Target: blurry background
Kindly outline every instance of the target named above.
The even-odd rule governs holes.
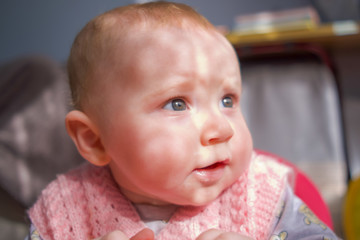
[[[18,0],[6,0],[0,2],[0,85],[1,89],[0,106],[0,178],[2,187],[7,191],[0,192],[2,207],[0,213],[7,218],[0,217],[0,228],[8,239],[21,239],[27,230],[21,223],[23,215],[11,216],[13,212],[18,212],[32,203],[45,182],[51,180],[57,172],[61,172],[73,163],[67,161],[58,163],[46,162],[56,152],[60,160],[74,153],[75,149],[59,140],[67,138],[63,128],[63,116],[68,109],[68,99],[66,81],[52,80],[50,84],[47,78],[58,79],[66,79],[64,67],[73,39],[79,30],[93,17],[105,11],[117,6],[146,1],[114,0],[66,0],[56,1],[34,0],[30,1]],[[360,173],[360,89],[360,38],[356,38],[349,46],[333,47],[325,47],[324,51],[332,63],[335,71],[310,56],[294,56],[244,58],[240,57],[244,81],[244,112],[254,137],[255,147],[270,151],[288,159],[295,163],[309,175],[322,192],[331,208],[337,234],[342,235],[341,219],[342,201],[345,194],[347,177],[345,158],[347,148],[352,178],[357,178]],[[360,19],[360,0],[215,0],[181,0],[180,2],[190,5],[206,17],[215,25],[222,26],[231,31],[235,26],[235,17],[263,12],[270,12],[311,6],[318,13],[320,25],[336,23],[340,21],[350,20],[357,25]],[[40,124],[45,134],[51,132],[56,136],[62,136],[50,146],[48,138],[39,136],[41,129],[35,127]],[[41,121],[32,114],[36,109],[47,111]],[[342,131],[346,129],[346,141],[347,145],[343,146]],[[16,185],[10,185],[9,180],[22,179]],[[45,171],[49,173],[44,179],[37,177]],[[237,50],[248,50],[246,45],[237,46]],[[50,149],[46,154],[37,149],[42,147]],[[27,148],[17,149],[25,140]],[[20,204],[9,208],[14,199]],[[341,116],[344,112],[344,129],[341,123]],[[343,97],[339,103],[338,89]],[[336,79],[340,84],[339,89],[334,83]],[[38,96],[37,100],[29,100],[32,96]],[[21,102],[18,96],[27,96]],[[13,227],[19,225],[15,235]],[[54,124],[44,130],[44,125]],[[24,112],[24,108],[29,111],[25,114],[18,114]],[[49,72],[39,74],[42,69]],[[25,124],[32,121],[31,127]],[[9,147],[9,138],[13,144]],[[31,108],[24,103],[31,103]],[[37,162],[33,159],[44,159]]]
[[[0,46],[0,62],[8,60],[12,58],[26,54],[38,54],[40,53],[48,55],[59,61],[65,61],[68,55],[69,49],[75,35],[84,25],[88,21],[93,17],[116,6],[130,4],[136,2],[147,2],[143,0],[137,0],[133,1],[127,0],[104,0],[100,1],[94,0],[82,0],[74,1],[68,0],[56,1],[34,0],[30,1],[18,0],[6,0],[0,2],[0,27],[1,31]],[[339,20],[350,19],[359,20],[359,0],[294,0],[290,1],[280,0],[258,0],[254,1],[246,0],[228,0],[218,1],[212,0],[208,1],[202,0],[193,1],[189,0],[182,0],[180,1],[193,7],[210,20],[214,25],[224,25],[231,29],[232,28],[235,16],[263,11],[279,10],[307,6],[314,6],[318,12],[323,22],[329,22]]]

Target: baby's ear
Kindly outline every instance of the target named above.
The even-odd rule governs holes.
[[[67,131],[70,136],[74,142],[80,154],[87,160],[91,163],[98,166],[103,166],[108,164],[111,160],[109,156],[108,156],[102,143],[100,137],[98,130],[96,126],[89,118],[86,114],[80,111],[74,110],[67,114],[65,121]]]

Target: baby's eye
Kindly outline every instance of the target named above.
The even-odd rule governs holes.
[[[174,99],[170,101],[163,107],[163,108],[167,110],[174,111],[185,111],[187,108],[187,106],[184,100],[180,99]]]
[[[223,107],[228,108],[232,108],[233,106],[233,98],[229,96],[225,96],[221,101],[222,108]]]

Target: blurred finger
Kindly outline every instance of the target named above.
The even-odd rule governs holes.
[[[154,238],[154,233],[151,229],[147,228],[146,228],[142,230],[133,236],[130,240],[154,240],[155,236]]]
[[[102,237],[94,239],[95,240],[129,240],[129,239],[125,234],[120,231],[114,231],[112,232],[111,232]]]
[[[209,230],[208,230],[200,234],[196,239],[197,240],[204,240],[215,239],[223,233],[224,233],[223,231],[216,229],[211,229]]]

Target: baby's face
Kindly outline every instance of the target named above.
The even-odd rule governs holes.
[[[248,167],[252,149],[252,140],[240,109],[241,80],[237,58],[230,45],[220,34],[214,32],[194,31],[190,33],[176,29],[166,30],[159,29],[150,31],[139,30],[126,42],[125,47],[116,49],[113,54],[119,58],[110,59],[106,86],[98,86],[104,91],[101,95],[103,107],[99,111],[100,116],[98,123],[101,134],[101,141],[112,160],[110,166],[115,179],[125,195],[134,202],[157,204],[202,205],[214,200],[219,194],[236,180]]]

